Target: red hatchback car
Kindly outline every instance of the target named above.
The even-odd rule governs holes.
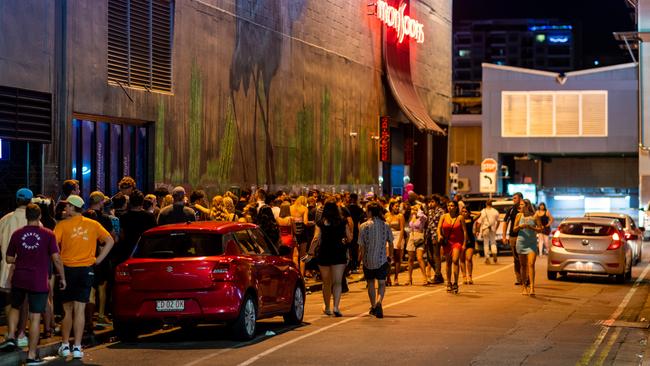
[[[116,270],[114,292],[114,330],[123,340],[134,339],[145,330],[154,329],[164,324],[193,325],[200,323],[225,323],[229,325],[236,339],[247,340],[254,337],[257,319],[282,315],[286,323],[297,324],[302,323],[305,301],[305,290],[303,278],[290,257],[285,255],[283,248],[279,251],[254,224],[226,222],[195,222],[160,226],[149,230],[143,234],[130,259],[119,265]]]

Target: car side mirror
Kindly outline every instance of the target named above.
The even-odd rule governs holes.
[[[281,245],[278,250],[280,256],[288,257],[293,255],[293,248],[283,245]]]

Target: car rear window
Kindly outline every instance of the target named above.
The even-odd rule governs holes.
[[[191,257],[214,256],[223,254],[222,236],[219,234],[177,232],[164,234],[143,236],[139,242],[133,254],[133,258],[176,258]]]
[[[616,232],[616,228],[608,225],[600,225],[592,223],[562,223],[559,228],[560,233],[570,235],[593,236],[608,236],[612,235]]]

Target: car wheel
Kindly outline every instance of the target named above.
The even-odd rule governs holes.
[[[293,299],[290,311],[283,315],[284,321],[286,324],[293,325],[301,324],[303,319],[304,313],[305,299],[304,292],[301,286],[297,285],[294,291]]]
[[[233,337],[238,340],[249,340],[253,338],[255,334],[257,317],[255,304],[251,295],[249,293],[244,299],[238,317],[231,326]]]
[[[619,274],[615,275],[615,282],[621,284],[625,283],[626,279],[626,273],[622,273],[624,274]]]
[[[547,271],[547,278],[550,280],[556,280],[557,278],[558,273],[555,271]]]
[[[138,333],[139,327],[135,324],[131,322],[114,321],[113,328],[115,333],[120,340],[124,342],[133,342],[137,340],[139,334]]]

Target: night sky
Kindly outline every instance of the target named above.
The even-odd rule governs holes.
[[[626,51],[619,48],[618,43],[613,37],[612,32],[619,31],[634,31],[636,26],[633,20],[633,9],[627,7],[624,0],[453,0],[453,21],[465,20],[484,19],[529,18],[537,19],[552,18],[570,23],[582,30],[581,34],[574,40],[582,45],[583,61],[583,68],[592,67],[591,62],[597,58],[601,61],[601,66],[609,64],[632,62]]]

